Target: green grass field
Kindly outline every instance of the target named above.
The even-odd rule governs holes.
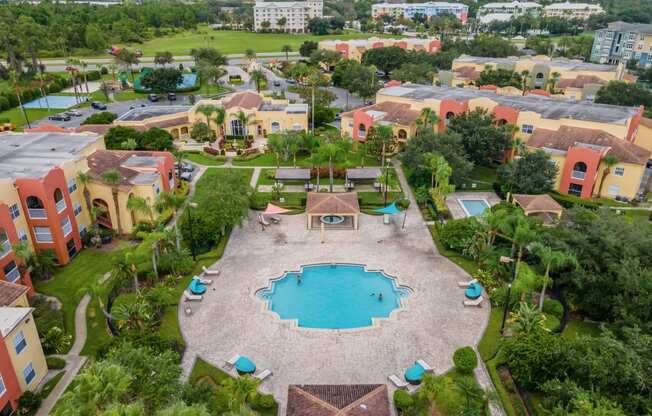
[[[152,39],[141,44],[134,44],[120,45],[141,50],[145,56],[154,56],[157,51],[168,51],[176,55],[188,55],[191,49],[203,47],[213,47],[225,54],[243,53],[248,49],[253,49],[256,53],[271,52],[281,52],[283,45],[290,45],[294,51],[298,51],[301,44],[307,40],[318,41],[328,39],[338,39],[342,40],[366,38],[379,35],[367,33],[349,33],[338,35],[317,36],[306,34],[259,33],[239,31],[215,31],[201,25],[198,30],[184,32],[171,36]]]

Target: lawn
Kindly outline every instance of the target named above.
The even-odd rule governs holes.
[[[562,331],[562,336],[566,338],[572,339],[576,338],[580,336],[588,336],[595,337],[600,335],[601,331],[599,323],[595,322],[584,321],[576,320],[570,320],[566,325],[563,332]]]
[[[268,167],[277,167],[277,160],[275,155],[270,153],[265,153],[247,157],[235,157],[232,163],[237,166]],[[334,167],[358,167],[362,165],[361,161],[361,157],[358,153],[350,152],[347,157],[346,163],[336,163]],[[312,166],[307,154],[298,154],[296,160],[297,167],[308,168]],[[367,156],[365,159],[365,167],[374,166],[379,166],[379,162],[375,158]],[[289,157],[286,161],[281,157],[280,164],[281,167],[294,167],[294,161],[292,157]],[[327,165],[323,165],[321,169],[326,169]]]
[[[493,184],[497,179],[495,168],[476,165],[468,177],[464,181],[458,190],[466,190],[489,191],[493,191]],[[476,187],[472,187],[474,183]]]
[[[253,49],[256,53],[273,52],[281,52],[283,45],[290,45],[294,51],[298,51],[301,44],[306,40],[317,41],[328,39],[338,39],[342,40],[368,38],[377,34],[351,32],[339,35],[318,36],[307,34],[259,33],[240,31],[215,31],[202,24],[197,30],[192,30],[165,37],[161,37],[149,40],[141,44],[126,44],[127,47],[141,50],[145,56],[154,56],[157,51],[168,51],[176,55],[189,55],[191,49],[203,47],[213,47],[225,54],[243,53],[248,49]],[[121,47],[126,45],[117,45]]]
[[[53,278],[45,282],[36,282],[37,291],[44,294],[57,297],[63,304],[62,308],[66,333],[70,334],[74,337],[74,316],[76,307],[88,288],[99,280],[106,272],[110,271],[114,262],[123,255],[127,247],[126,243],[119,242],[115,248],[110,251],[87,248],[83,250],[67,265],[57,270]],[[95,298],[91,300],[87,312],[87,322],[88,336],[82,354],[94,354],[101,345],[109,339],[104,319]],[[107,294],[110,286],[105,283],[105,287]]]
[[[51,392],[56,386],[60,379],[64,376],[66,371],[60,371],[53,377],[44,384],[41,391],[41,398],[44,399],[48,397]]]
[[[198,152],[192,153],[184,153],[184,158],[189,161],[200,165],[209,166],[219,166],[224,164],[226,159],[224,156],[213,156],[203,152],[199,153]]]
[[[22,111],[19,107],[17,107],[12,109],[0,112],[0,119],[7,119],[17,127],[26,127],[27,125],[25,118]],[[49,116],[63,111],[58,109],[52,109],[48,111],[47,109],[26,109],[27,116],[30,122],[34,122]]]
[[[500,327],[502,322],[503,312],[503,308],[492,307],[489,322],[485,331],[477,347],[479,353],[484,362],[493,358],[499,350],[502,339],[500,332]]]

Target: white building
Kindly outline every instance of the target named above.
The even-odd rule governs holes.
[[[488,3],[479,8],[478,13],[478,18],[481,23],[486,24],[495,21],[508,21],[521,15],[529,14],[534,16],[538,15],[542,7],[542,6],[534,2],[520,2],[516,0],[511,2],[500,2]]]
[[[423,16],[428,18],[446,13],[451,14],[464,23],[468,20],[468,6],[460,3],[436,2],[428,2],[426,3],[378,3],[372,5],[372,18],[377,19],[386,16],[397,18],[413,19],[417,15]]]
[[[323,0],[310,0],[303,2],[271,2],[257,1],[254,7],[254,31],[260,31],[265,29],[270,30],[280,30],[291,33],[304,33],[310,19],[323,17]],[[282,18],[285,18],[285,25],[279,24]],[[265,22],[269,23],[269,27]]]
[[[600,5],[584,3],[571,3],[567,1],[563,3],[554,3],[544,7],[544,16],[549,17],[555,17],[567,19],[576,19],[585,20],[589,18],[589,16],[606,13]]]

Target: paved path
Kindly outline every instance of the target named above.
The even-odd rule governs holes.
[[[250,185],[254,190],[256,189],[256,185],[258,181],[259,177],[261,173],[262,168],[258,167],[255,167],[252,176],[250,183]]]

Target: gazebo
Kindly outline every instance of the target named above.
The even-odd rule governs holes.
[[[323,224],[326,228],[349,229],[358,229],[358,222],[360,211],[357,193],[353,192],[349,193],[322,193],[312,192],[307,194],[306,210],[307,218],[307,225],[308,229],[320,228]]]
[[[513,204],[520,206],[526,216],[536,217],[542,220],[544,225],[550,225],[557,221],[561,218],[563,211],[563,207],[547,194],[536,195],[522,194],[513,194],[512,197]]]
[[[346,170],[346,178],[345,183],[347,189],[353,189],[355,182],[362,182],[366,181],[375,182],[381,174],[381,168],[350,168]]]
[[[308,188],[310,183],[311,175],[310,169],[294,168],[280,168],[275,171],[274,179],[276,183],[281,183],[287,181],[305,181],[306,188]]]

